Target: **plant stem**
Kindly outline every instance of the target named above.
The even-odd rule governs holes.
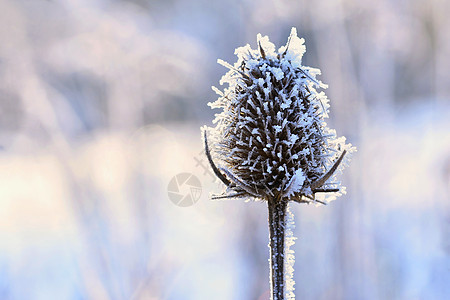
[[[288,201],[275,197],[268,200],[268,209],[269,215],[268,219],[269,223],[269,233],[270,241],[269,245],[270,249],[270,266],[271,286],[272,300],[284,300],[284,252],[286,216]]]

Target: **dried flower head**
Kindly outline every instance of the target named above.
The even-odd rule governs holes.
[[[277,50],[267,36],[257,35],[258,50],[253,50],[248,44],[235,50],[238,59],[234,66],[221,60],[217,62],[229,69],[220,82],[230,85],[222,92],[213,86],[213,90],[220,96],[217,101],[207,104],[213,108],[223,109],[214,120],[215,128],[204,128],[205,149],[210,163],[215,173],[227,187],[225,194],[214,198],[249,197],[266,200],[272,198],[300,202],[309,202],[314,201],[327,202],[346,191],[336,179],[336,172],[342,168],[344,156],[346,161],[355,148],[345,142],[345,137],[337,138],[335,130],[328,128],[324,118],[328,118],[329,101],[325,94],[315,89],[328,87],[315,78],[320,74],[320,70],[302,65],[302,57],[306,50],[303,39],[297,38],[297,29],[293,28],[286,44]],[[211,149],[209,144],[214,145]]]

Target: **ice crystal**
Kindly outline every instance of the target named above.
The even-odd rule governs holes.
[[[293,234],[295,227],[294,220],[294,216],[287,206],[286,220],[285,235],[284,253],[285,257],[284,263],[285,273],[285,285],[284,294],[286,300],[291,300],[295,299],[294,289],[295,282],[293,279],[294,267],[295,259],[294,250],[289,247],[294,245],[296,238]]]
[[[215,128],[205,128],[205,143],[207,154],[216,174],[228,187],[223,197],[250,197],[266,200],[272,197],[289,201],[310,202],[320,198],[325,203],[346,191],[335,178],[345,164],[341,163],[344,156],[347,161],[350,154],[356,149],[345,142],[345,138],[338,138],[335,131],[327,127],[325,120],[328,116],[329,101],[324,93],[316,90],[327,86],[315,78],[320,74],[320,70],[302,65],[302,57],[306,50],[303,39],[297,38],[297,29],[293,28],[286,44],[277,50],[267,36],[257,35],[257,50],[253,49],[248,45],[236,49],[237,62],[233,65],[221,60],[217,62],[229,69],[219,82],[229,84],[223,91],[213,87],[220,98],[207,105],[223,110],[215,116]],[[211,139],[213,147],[209,151],[207,137]]]

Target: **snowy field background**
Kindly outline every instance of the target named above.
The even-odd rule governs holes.
[[[326,92],[332,103],[329,125],[359,148],[350,167],[345,170],[344,179],[348,194],[325,207],[290,205],[296,219],[295,272],[297,299],[447,299],[450,294],[450,43],[450,2],[441,0],[370,1],[342,0],[327,1],[247,0],[243,1],[67,0],[49,1],[0,0],[0,299],[269,299],[267,210],[264,203],[208,200],[209,192],[220,192],[221,187],[206,171],[199,126],[210,123],[214,113],[206,104],[217,97],[211,88],[227,70],[216,63],[217,57],[233,63],[234,48],[250,43],[255,48],[257,32],[267,36],[279,46],[284,44],[293,25],[306,41],[305,65],[321,68],[321,80],[330,85]],[[168,198],[167,185],[174,176],[187,171],[199,177],[203,190],[199,201],[190,207],[177,207]]]

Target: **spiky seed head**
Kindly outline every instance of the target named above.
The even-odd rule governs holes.
[[[329,101],[324,93],[316,90],[327,86],[315,78],[320,74],[320,70],[302,65],[302,57],[306,50],[303,39],[298,38],[296,29],[292,28],[287,44],[281,47],[277,51],[267,36],[257,35],[257,50],[253,50],[248,44],[235,50],[238,59],[234,66],[218,59],[218,63],[230,69],[219,82],[230,85],[222,91],[213,87],[219,97],[216,101],[207,105],[222,110],[213,121],[215,128],[203,127],[213,145],[211,155],[206,142],[207,152],[211,163],[227,185],[226,195],[248,196],[261,199],[275,198],[307,202],[315,198],[315,193],[324,192],[322,200],[329,201],[346,191],[336,179],[336,171],[346,164],[341,162],[346,153],[345,161],[356,148],[345,142],[345,137],[338,138],[335,131],[327,127],[325,120],[328,116]],[[215,166],[212,157],[219,167]]]

